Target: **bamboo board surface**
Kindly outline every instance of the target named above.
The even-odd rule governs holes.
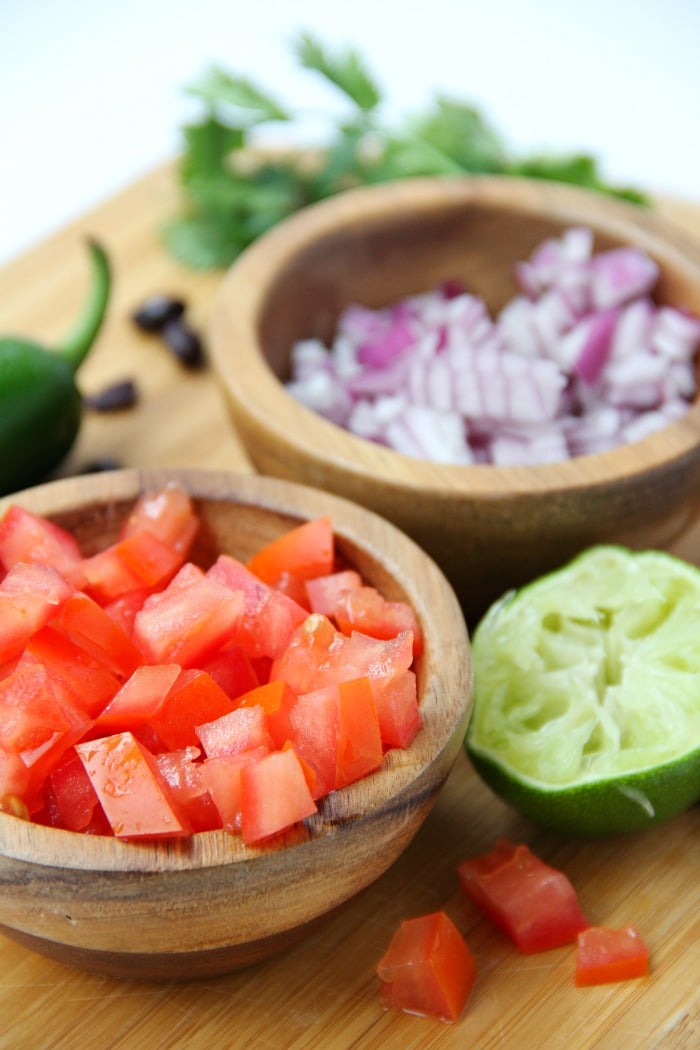
[[[598,843],[581,843],[544,833],[515,815],[481,784],[462,755],[431,815],[409,849],[387,874],[291,952],[247,970],[207,981],[147,985],[99,977],[62,966],[0,936],[0,1050],[167,1048],[302,1050],[487,1048],[633,1050],[663,1048],[686,1050],[700,1045],[700,809],[695,807],[662,829]],[[177,266],[162,250],[158,226],[173,207],[174,188],[171,169],[157,170],[0,269],[0,333],[20,332],[49,342],[69,328],[80,307],[88,276],[82,238],[88,234],[102,239],[114,263],[114,292],[108,323],[80,375],[85,394],[126,376],[136,379],[141,397],[135,409],[113,415],[89,415],[65,471],[72,472],[90,460],[109,456],[125,466],[199,466],[248,472],[253,469],[236,439],[210,372],[186,373],[155,338],[140,335],[130,322],[130,314],[150,292],[172,292],[187,299],[189,320],[203,332],[220,275],[194,273]],[[455,874],[458,861],[489,849],[500,834],[526,842],[544,859],[569,874],[590,921],[613,926],[634,922],[650,946],[653,973],[643,980],[586,989],[573,987],[574,948],[521,957],[461,895]],[[381,1010],[375,967],[400,919],[444,908],[464,933],[476,957],[480,975],[463,1019],[456,1025]],[[690,236],[700,239],[700,205],[663,201],[657,207]],[[700,530],[692,530],[676,547],[685,556],[700,559]]]

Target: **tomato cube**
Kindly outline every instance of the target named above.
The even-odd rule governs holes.
[[[458,867],[459,880],[463,891],[514,943],[523,954],[537,952],[574,942],[578,934],[590,926],[582,912],[573,886],[564,874],[544,863],[524,845],[515,845],[502,838],[490,853],[463,862]]]
[[[220,650],[206,660],[200,662],[200,669],[207,672],[227,695],[232,702],[261,684],[260,678],[252,661],[241,646],[234,644]]]
[[[464,939],[454,924],[444,912],[440,911],[420,917],[404,920],[394,935],[386,952],[378,963],[377,973],[381,982],[381,1002],[386,1008],[395,1007],[408,1013],[434,1017],[453,1022],[461,1017],[476,979],[476,967],[474,959]]]
[[[103,606],[128,593],[145,589],[151,591],[161,587],[172,578],[184,562],[181,555],[145,530],[141,530],[132,533],[120,541],[85,559],[82,564],[85,581],[84,590],[95,598]]]
[[[165,780],[180,811],[184,813],[194,832],[217,829],[222,826],[221,818],[213,801],[203,774],[205,764],[196,760],[202,755],[198,747],[187,747],[182,749],[160,753],[155,756],[156,765],[160,774]]]
[[[163,705],[168,694],[182,672],[178,664],[165,665],[143,665],[135,669],[131,676],[126,680],[97,718],[96,727],[102,735],[135,728],[151,721]]]
[[[77,744],[76,750],[85,768],[115,835],[120,838],[173,837],[188,835],[191,829],[176,811],[176,803],[164,779],[158,773],[155,760],[129,731]]]
[[[271,752],[257,761],[244,765],[241,771],[241,831],[244,842],[249,845],[257,844],[288,829],[316,812],[317,808],[310,792],[304,772],[293,749]]]
[[[0,561],[7,569],[19,562],[28,562],[51,566],[76,587],[82,586],[81,562],[82,556],[78,543],[71,533],[45,518],[17,505],[11,505],[0,520]]]
[[[201,724],[215,721],[233,710],[233,703],[208,672],[196,669],[188,669],[181,672],[165,697],[163,702],[147,721],[165,747],[172,751],[198,745],[199,739],[196,729]]]
[[[341,683],[337,686],[338,699],[338,738],[337,742],[335,787],[339,788],[348,785],[378,769],[383,759],[383,750],[379,724],[370,681],[367,677]]]
[[[315,800],[323,797],[335,788],[337,775],[339,718],[337,686],[332,685],[299,696],[290,713],[290,742],[301,759],[313,770],[315,779],[312,791]]]
[[[362,586],[347,591],[340,595],[332,615],[340,630],[347,634],[357,631],[377,639],[390,639],[405,631],[411,631],[414,656],[419,656],[423,647],[422,631],[415,612],[408,603],[401,601],[388,601],[372,586]]]
[[[71,594],[73,590],[60,574],[48,566],[19,562],[12,566],[0,584],[0,663],[17,657],[31,637],[47,623]]]
[[[259,704],[255,706],[238,708],[210,722],[198,725],[195,731],[207,757],[230,755],[263,747],[267,751],[273,750],[274,742],[268,730],[263,709]]]
[[[72,831],[83,831],[90,826],[95,810],[99,805],[99,800],[93,786],[75,749],[71,748],[54,767],[48,778],[53,792],[53,796],[60,820],[60,826]]]
[[[281,749],[292,736],[291,712],[296,703],[297,698],[285,681],[277,680],[260,686],[239,697],[237,703],[240,708],[260,706],[264,712],[266,725],[274,743],[275,748]]]
[[[140,496],[124,523],[120,532],[120,539],[124,539],[143,529],[176,552],[184,560],[188,553],[199,526],[198,518],[189,495],[179,483],[171,482],[157,490],[144,493]]]
[[[241,813],[242,797],[241,774],[244,767],[249,763],[258,761],[270,751],[262,747],[232,755],[223,755],[206,758],[202,766],[201,773],[202,781],[218,813],[219,826],[230,832],[241,832]]]
[[[124,632],[94,600],[82,592],[76,592],[69,597],[51,622],[52,626],[122,679],[128,677],[141,662],[139,651],[128,636]]]
[[[422,725],[418,701],[416,674],[409,669],[389,676],[375,677],[370,679],[383,745],[388,748],[407,748],[415,738]]]
[[[93,718],[97,716],[121,686],[121,680],[110,670],[54,627],[47,625],[34,635],[25,648],[25,652],[43,664],[49,673],[62,680],[70,690],[75,704]]]
[[[150,596],[135,617],[133,637],[148,662],[155,663],[178,662],[184,667],[195,667],[197,662],[207,658],[228,639],[234,630],[243,607],[243,597],[206,576],[203,571],[188,562],[183,566],[165,589]]]
[[[577,950],[575,980],[576,986],[583,986],[615,982],[645,976],[649,973],[649,950],[638,932],[631,924],[619,929],[592,926],[580,932],[577,937]]]
[[[273,586],[282,578],[288,575],[302,581],[332,573],[334,565],[334,537],[331,519],[327,516],[302,524],[287,531],[260,549],[247,562],[248,568],[263,581]]]

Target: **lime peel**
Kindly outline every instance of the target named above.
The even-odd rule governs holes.
[[[700,570],[660,550],[636,552],[609,545],[591,548],[564,567],[495,602],[478,626],[473,638],[474,706],[465,744],[474,766],[488,784],[529,818],[566,834],[588,837],[636,830],[663,822],[700,799]]]

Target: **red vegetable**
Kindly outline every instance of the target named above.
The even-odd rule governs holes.
[[[457,1021],[462,1015],[476,978],[476,965],[467,945],[457,928],[444,912],[440,911],[417,918],[404,920],[394,935],[386,952],[377,965],[377,973],[381,982],[381,1000],[383,1006],[398,1008],[408,1013],[431,1016],[448,1021]]]
[[[639,933],[633,926],[628,925],[620,929],[613,929],[597,926],[592,926],[578,934],[575,980],[576,985],[581,986],[615,982],[645,976],[649,971],[649,952]]]
[[[580,908],[575,891],[565,875],[541,861],[524,845],[515,845],[502,838],[490,853],[465,861],[457,867],[462,889],[502,931],[506,933],[522,953],[533,953],[574,942],[578,934],[589,926]]]
[[[421,727],[412,657],[422,644],[418,620],[405,602],[387,602],[353,570],[341,570],[371,602],[373,637],[352,629],[352,620],[310,614],[310,590],[337,609],[339,588],[330,583],[336,559],[330,518],[305,523],[263,547],[246,565],[224,552],[208,570],[187,559],[198,523],[189,496],[175,485],[139,498],[113,544],[84,556],[74,538],[46,519],[11,506],[0,523],[0,809],[68,830],[130,838],[181,836],[218,828],[241,833],[248,844],[262,842],[314,814],[317,799],[378,769],[388,748],[407,746]]]

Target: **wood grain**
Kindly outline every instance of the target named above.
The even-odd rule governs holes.
[[[382,878],[307,940],[283,956],[229,976],[186,983],[145,984],[90,975],[52,961],[0,937],[0,1047],[4,1050],[93,1050],[208,1048],[264,1050],[377,1050],[509,1049],[513,1047],[589,1050],[690,1050],[700,1044],[700,812],[698,806],[660,830],[599,843],[580,843],[547,835],[514,815],[482,785],[461,755],[432,813],[408,850]],[[0,270],[0,331],[14,330],[51,338],[59,335],[72,321],[87,276],[79,240],[88,232],[102,237],[114,256],[117,277],[114,302],[106,330],[82,377],[86,391],[128,372],[137,376],[144,395],[137,410],[115,417],[88,419],[71,466],[98,455],[116,455],[125,465],[206,466],[251,470],[230,426],[212,375],[187,376],[154,342],[133,332],[127,315],[149,292],[168,290],[186,294],[194,323],[204,326],[220,278],[183,271],[165,256],[157,236],[157,226],[172,205],[173,185],[169,168],[152,174]],[[568,872],[592,921],[611,924],[636,923],[649,943],[653,969],[650,978],[603,988],[576,989],[573,984],[573,950],[566,948],[535,957],[520,957],[459,894],[455,868],[460,859],[486,849],[502,834],[527,841],[541,856]],[[477,958],[480,976],[463,1020],[455,1026],[381,1011],[374,967],[400,919],[444,907],[466,935]],[[660,210],[700,242],[700,205],[660,201]],[[700,535],[695,528],[676,545],[680,553],[700,560]]]

